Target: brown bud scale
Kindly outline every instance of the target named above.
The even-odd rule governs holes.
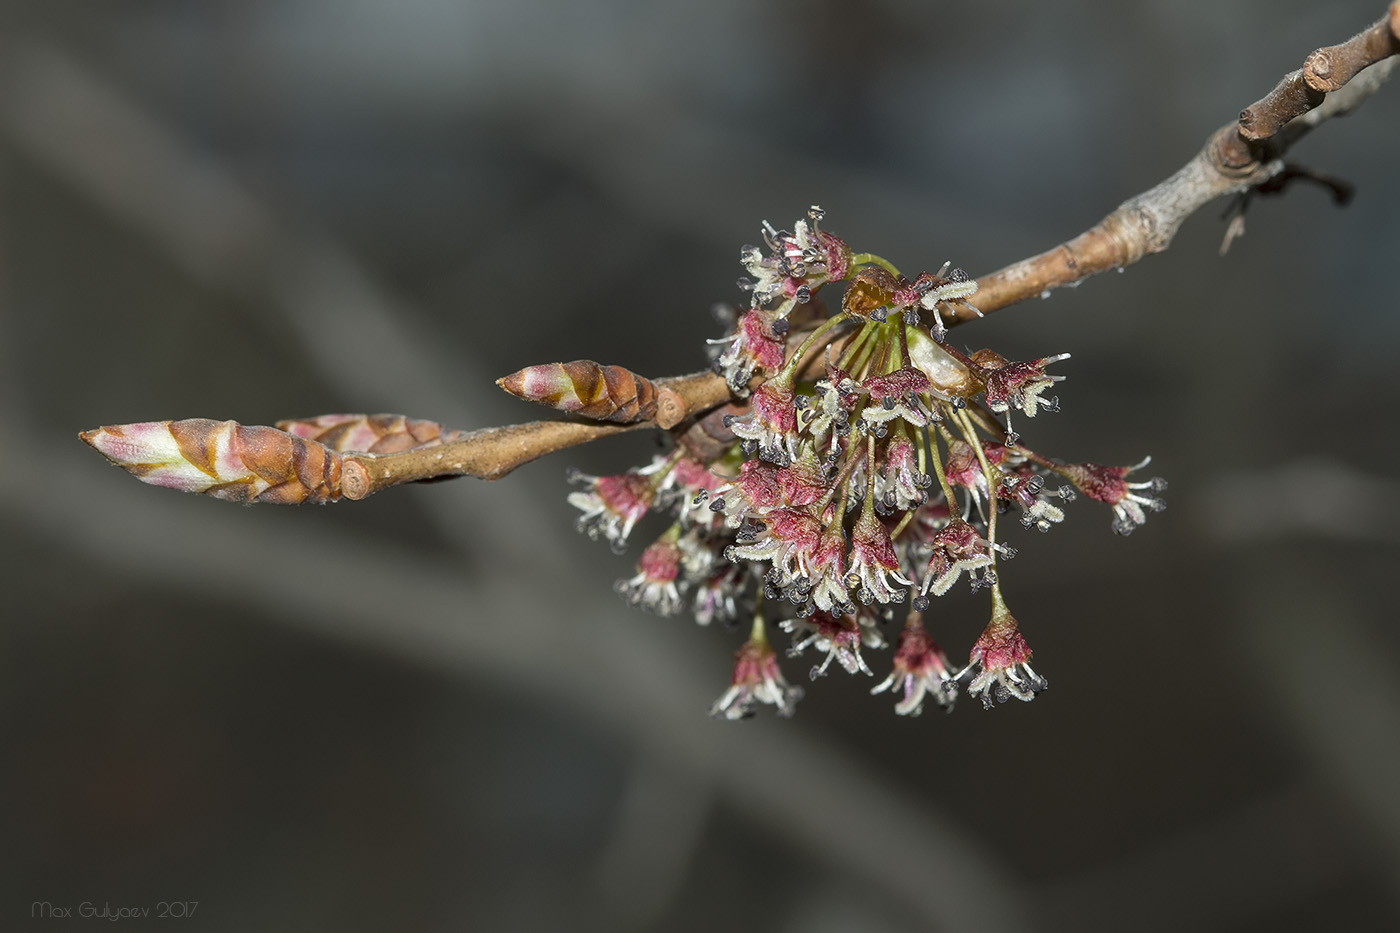
[[[622,367],[600,364],[586,359],[565,363],[542,364],[525,368],[496,381],[504,390],[517,397],[595,420],[626,424],[657,419],[659,388],[652,381]],[[676,403],[668,399],[668,415]]]
[[[397,414],[333,414],[306,419],[278,421],[275,427],[296,436],[313,440],[335,451],[386,454],[439,445],[459,439],[465,433],[458,430],[444,430],[440,424],[432,421],[411,418]]]

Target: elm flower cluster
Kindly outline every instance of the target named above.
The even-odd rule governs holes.
[[[1024,527],[1047,531],[1065,519],[1063,505],[1078,495],[1110,505],[1113,530],[1126,535],[1163,507],[1161,478],[1129,482],[1128,475],[1146,465],[1115,467],[1053,459],[1023,444],[1008,419],[1057,411],[1059,400],[1044,393],[1065,376],[1048,371],[1070,357],[1066,352],[1014,362],[987,348],[968,355],[947,342],[945,318],[970,309],[978,283],[951,265],[907,279],[884,258],[855,251],[819,225],[824,213],[815,207],[789,231],[763,224],[763,247],[743,247],[741,287],[750,300],[727,334],[711,342],[711,360],[736,401],[668,428],[670,448],[645,466],[610,476],[573,475],[580,529],[621,551],[653,513],[664,517],[661,534],[642,550],[635,572],[616,586],[626,601],[665,616],[690,611],[701,624],[751,622],[750,636],[737,653],[730,686],[712,709],[716,717],[745,718],[762,705],[789,716],[803,691],[788,685],[767,636],[773,626],[790,635],[789,657],[809,656],[813,681],[834,669],[874,678],[880,652],[895,644],[887,674],[870,692],[893,694],[896,714],[917,715],[928,701],[949,710],[962,689],[988,706],[1014,698],[1028,702],[1047,686],[1003,594],[1005,565],[1017,552],[1000,539],[1008,513]],[[991,598],[991,619],[959,669],[930,636],[933,603],[963,581]],[[839,288],[839,301],[818,294],[828,286]],[[899,616],[903,628],[886,635]]]

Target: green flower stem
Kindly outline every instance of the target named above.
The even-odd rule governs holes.
[[[875,254],[866,252],[867,253],[857,253],[852,256],[851,265],[856,266],[873,264],[881,267],[896,277],[900,277],[901,273],[892,263],[882,257]]]
[[[841,312],[826,319],[814,329],[791,355],[781,371],[773,378],[776,381],[791,388],[797,368],[809,350],[821,336],[827,333],[833,328],[848,319],[848,314]]]

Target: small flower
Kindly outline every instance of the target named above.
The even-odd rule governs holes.
[[[736,654],[731,686],[712,707],[710,715],[735,720],[752,717],[758,704],[773,705],[780,716],[789,717],[795,712],[795,705],[804,694],[801,688],[788,685],[779,669],[776,657],[763,632],[761,619],[755,619],[754,634]]]
[[[993,563],[989,543],[966,521],[955,517],[933,537],[932,552],[923,576],[920,600],[916,600],[916,608],[921,600],[925,604],[930,590],[936,596],[942,596],[949,590],[963,572],[967,572],[972,581],[974,591],[980,586],[993,584],[996,579],[994,571],[988,569],[979,580],[976,570],[989,567]],[[998,548],[1014,554],[1009,548]]]
[[[696,585],[692,598],[692,607],[698,625],[707,626],[716,620],[727,625],[738,620],[741,609],[741,596],[749,576],[745,567],[727,564],[716,568],[710,575]]]
[[[933,479],[918,469],[915,445],[907,436],[901,434],[893,438],[886,447],[884,457],[884,471],[877,481],[877,508],[881,508],[887,513],[893,511],[906,511],[916,507],[926,499]]]
[[[1014,619],[998,594],[994,592],[993,617],[971,651],[968,668],[958,675],[959,680],[968,669],[977,671],[968,687],[969,695],[981,698],[985,708],[991,709],[994,701],[1003,702],[1012,697],[1029,703],[1049,683],[1028,665],[1032,654]]]
[[[766,256],[758,247],[746,246],[741,250],[740,259],[752,277],[739,280],[740,287],[752,293],[755,306],[762,307],[779,298],[786,300],[777,313],[784,317],[793,305],[807,302],[815,290],[825,283],[846,278],[852,255],[850,248],[838,237],[820,230],[818,226],[825,213],[816,205],[808,211],[808,220],[797,220],[793,232],[777,230],[765,221],[763,225],[763,239],[771,252]]]
[[[569,481],[582,483],[589,488],[569,493],[568,503],[583,512],[576,522],[577,529],[595,540],[602,538],[608,541],[614,551],[621,552],[625,547],[626,540],[635,524],[649,509],[654,499],[656,488],[652,478],[646,473],[654,469],[654,465],[646,470],[634,470],[621,474],[599,477],[587,475],[575,470],[569,472]]]
[[[745,451],[751,453],[756,450],[760,458],[784,467],[798,456],[797,420],[794,395],[791,388],[775,380],[763,384],[754,393],[751,401],[752,411],[746,419],[726,415],[725,424],[737,437],[743,439]]]
[[[818,381],[815,386],[816,392],[815,405],[808,399],[801,408],[800,423],[803,431],[808,432],[818,448],[829,446],[834,451],[839,447],[838,438],[848,436],[850,432],[850,412],[858,402],[857,385],[845,371],[829,366],[826,378]]]
[[[903,698],[895,705],[896,714],[918,716],[921,712],[925,696],[930,696],[950,713],[957,695],[956,684],[949,669],[946,657],[928,634],[924,626],[920,612],[910,612],[899,638],[890,675],[870,691],[876,695],[894,687],[903,693]]]
[[[741,463],[739,476],[732,482],[714,490],[710,498],[709,509],[717,513],[722,512],[728,514],[728,527],[735,528],[753,519],[760,519],[768,512],[783,505],[782,487],[778,480],[778,467],[754,458]]]
[[[881,648],[885,645],[884,639],[872,621],[865,624],[854,614],[839,614],[827,612],[818,612],[805,619],[788,619],[781,623],[782,629],[792,635],[794,640],[788,651],[789,657],[797,657],[810,645],[827,654],[821,664],[813,667],[809,673],[812,681],[824,675],[834,659],[846,672],[853,674],[860,672],[874,676],[861,655],[861,647]]]
[[[1053,524],[1063,521],[1065,516],[1063,510],[1049,502],[1042,494],[1045,483],[1044,478],[1026,466],[1003,475],[997,491],[998,498],[1016,503],[1023,509],[1021,522],[1024,527],[1035,527],[1042,532],[1047,532]],[[1058,494],[1063,498],[1069,487],[1062,487]]]
[[[821,539],[821,523],[808,509],[781,508],[770,511],[763,521],[741,526],[736,543],[726,550],[726,557],[732,561],[749,560],[771,560],[773,571],[768,578],[780,589],[787,589],[798,577],[807,578],[811,557],[816,551]]]
[[[1145,510],[1160,512],[1166,507],[1162,499],[1145,495],[1139,489],[1161,494],[1168,487],[1164,479],[1156,477],[1144,482],[1130,483],[1124,482],[1127,475],[1146,466],[1151,461],[1150,456],[1134,466],[1107,467],[1092,463],[1066,464],[1055,468],[1057,472],[1071,481],[1078,490],[1088,497],[1112,505],[1115,515],[1111,528],[1118,534],[1127,535],[1146,522]]]
[[[657,504],[675,508],[682,524],[711,528],[718,526],[724,520],[719,509],[710,508],[712,494],[729,486],[728,481],[712,472],[707,466],[688,456],[682,456],[666,474],[657,491]],[[662,455],[663,467],[666,457]]]
[[[782,495],[783,504],[790,506],[804,506],[818,502],[828,493],[830,486],[825,465],[818,459],[814,449],[808,447],[801,457],[792,461],[788,466],[778,469],[776,476]]]
[[[988,486],[986,474],[974,448],[966,442],[950,438],[947,443],[948,454],[945,466],[945,476],[952,485],[964,487],[970,493],[968,507],[963,514],[965,518],[970,512],[974,504],[979,512],[984,512],[988,496]],[[1010,449],[1002,445],[983,441],[983,454],[989,467],[997,468],[1008,459]]]
[[[918,428],[928,424],[933,414],[919,399],[920,395],[929,391],[931,387],[929,380],[921,371],[908,367],[887,374],[869,377],[861,385],[868,393],[872,404],[863,409],[859,420],[867,425],[880,425],[899,417]],[[874,433],[881,437],[885,431],[876,429]]]
[[[1047,388],[1066,377],[1045,374],[1045,367],[1071,357],[1065,353],[1026,362],[1010,362],[993,351],[985,349],[974,353],[971,360],[982,368],[982,377],[985,383],[985,397],[988,408],[997,413],[1009,413],[1009,408],[1016,408],[1033,418],[1041,407],[1052,412],[1058,410],[1058,399],[1043,400],[1039,397]],[[1008,435],[1014,439],[1016,435],[1010,429],[1008,419]]]
[[[887,529],[877,516],[873,507],[866,507],[853,528],[851,572],[847,581],[852,590],[858,587],[857,596],[864,604],[897,602],[903,598],[903,590],[892,589],[890,580],[908,586],[912,582],[900,573],[898,559]]]
[[[670,530],[644,550],[637,565],[637,574],[629,579],[618,581],[614,589],[629,603],[663,616],[670,616],[679,612],[682,602],[677,583],[682,557],[682,550],[678,543],[680,525],[673,525]]]
[[[847,541],[838,524],[823,533],[816,549],[807,563],[808,571],[807,585],[810,589],[810,599],[817,609],[828,612],[838,611],[851,612],[855,610],[848,595],[845,562]]]
[[[923,281],[928,274],[921,275],[915,284],[925,289],[919,303],[923,308],[934,312],[933,337],[942,341],[946,331],[942,321],[940,305],[960,304],[971,309],[980,316],[981,312],[964,301],[978,290],[978,283],[972,279],[960,268],[950,268],[951,263],[945,263],[936,276],[932,276],[933,281],[928,283]]]
[[[725,346],[714,361],[715,371],[724,377],[731,390],[738,396],[747,395],[749,381],[756,372],[776,373],[785,361],[785,343],[783,337],[774,327],[776,315],[758,308],[747,310],[738,322],[734,333],[726,337],[708,341],[712,345]]]

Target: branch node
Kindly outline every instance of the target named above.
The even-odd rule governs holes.
[[[1304,80],[1311,89],[1321,92],[1326,92],[1336,89],[1331,79],[1333,72],[1332,59],[1327,49],[1318,49],[1309,55],[1304,65],[1303,72]]]
[[[361,500],[373,492],[371,477],[365,466],[358,458],[348,457],[343,461],[341,473],[341,493],[343,498],[353,501]]]

